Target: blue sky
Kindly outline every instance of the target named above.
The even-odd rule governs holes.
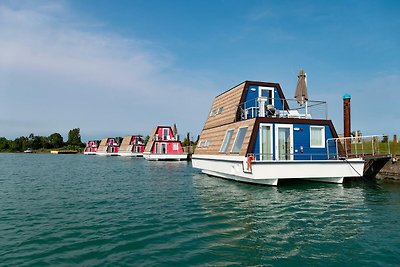
[[[308,75],[309,99],[328,101],[329,114],[338,132],[342,132],[342,97],[344,93],[352,94],[352,128],[360,130],[365,134],[400,134],[399,88],[400,80],[400,1],[223,1],[111,1],[87,0],[80,1],[0,1],[0,136],[11,138],[32,133],[45,136],[57,131],[66,136],[70,128],[80,127],[84,139],[140,133],[146,136],[156,124],[177,124],[181,133],[199,134],[209,111],[213,98],[220,93],[245,80],[279,82],[288,99],[293,97],[299,69],[304,68]]]

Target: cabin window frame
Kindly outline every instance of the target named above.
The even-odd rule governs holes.
[[[327,147],[325,145],[326,132],[325,134],[325,126],[311,125],[310,126],[310,148],[323,148]],[[319,144],[313,144],[313,140],[315,143],[315,139],[313,139],[312,133],[312,129],[318,129],[322,131],[320,131],[321,143]]]
[[[273,140],[274,132],[273,134],[274,129],[273,124],[267,123],[260,123],[259,128],[259,148],[260,160],[273,160],[274,156],[274,151]],[[263,144],[262,127],[268,127],[270,128],[269,141],[270,148],[268,152],[269,152],[265,157],[262,152]]]
[[[197,145],[198,148],[202,148],[203,142],[205,141],[201,140],[200,140]]]
[[[170,138],[170,132],[168,127],[163,127],[162,130],[162,139],[163,141],[171,139]]]
[[[204,148],[208,148],[211,143],[211,141],[207,140],[205,140],[203,146]]]
[[[267,90],[271,92],[271,97],[265,97],[269,100],[265,103],[267,104],[274,105],[275,95],[274,96],[275,92],[275,88],[274,87],[260,86],[259,85],[258,92],[258,97],[260,98],[264,97],[262,95],[262,90]]]
[[[225,134],[224,138],[219,151],[221,153],[226,153],[228,151],[228,147],[231,140],[234,132],[234,128],[230,128],[232,129],[228,129]],[[229,139],[227,139],[227,137],[229,132],[231,132]],[[227,141],[226,143],[224,142]]]
[[[281,160],[279,161],[286,160],[294,160],[294,137],[293,124],[275,124],[274,135],[275,136],[274,141],[275,141],[274,156],[275,160]],[[280,157],[279,148],[280,143],[279,140],[279,129],[289,129],[290,143],[287,145],[291,146],[289,148],[289,159],[283,159]],[[283,155],[286,156],[288,155]]]
[[[177,142],[174,142],[173,145],[172,149],[175,151],[178,151],[179,150],[179,146]]]
[[[236,135],[234,142],[231,149],[230,153],[235,154],[239,154],[243,145],[247,132],[247,131],[249,127],[247,126],[241,126],[243,127],[239,127],[237,132]],[[242,129],[246,129],[244,133],[243,138],[242,138],[240,146],[237,149],[239,150],[234,150],[236,145],[237,140],[238,142],[239,132],[240,134]]]

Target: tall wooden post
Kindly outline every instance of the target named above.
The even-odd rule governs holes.
[[[398,139],[397,141],[397,136],[396,133],[393,137],[393,142],[392,153],[392,157],[395,158],[397,157],[397,145]]]
[[[351,137],[351,107],[350,103],[351,101],[351,97],[350,95],[346,93],[343,97],[343,108],[344,128],[344,137],[349,139],[346,139],[345,144],[346,155],[350,155],[351,153],[351,142],[350,138],[348,137]]]

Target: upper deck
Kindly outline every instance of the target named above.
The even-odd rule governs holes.
[[[294,99],[287,99],[278,83],[274,83],[253,81],[246,81],[217,96],[214,100],[208,117],[203,129],[208,129],[240,121],[261,117],[286,118],[311,119],[327,120],[327,107],[326,102],[320,101],[313,101],[309,100],[305,105],[301,105]]]

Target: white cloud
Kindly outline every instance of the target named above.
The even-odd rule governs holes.
[[[174,67],[174,55],[149,41],[122,37],[104,30],[93,22],[78,21],[62,3],[43,3],[37,7],[14,7],[0,4],[0,135],[10,136],[26,135],[32,132],[46,135],[58,130],[64,134],[73,127],[80,127],[83,135],[91,136],[136,133],[147,134],[156,123],[166,124],[176,122],[183,132],[190,131],[199,132],[203,124],[213,96],[208,92],[200,90],[201,86],[209,84],[207,80],[193,78],[193,73],[184,73]],[[27,120],[35,125],[25,124]]]

